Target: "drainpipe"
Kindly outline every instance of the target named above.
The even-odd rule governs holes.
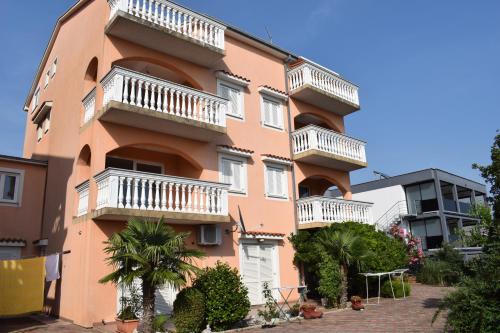
[[[291,166],[292,184],[293,184],[292,191],[294,217],[295,225],[295,229],[294,233],[297,233],[298,229],[298,224],[296,204],[297,197],[295,169],[295,166],[293,162]],[[287,108],[288,118],[289,139],[289,143],[290,155],[293,160],[293,147],[292,130],[291,111],[290,102],[290,98],[288,98]],[[292,61],[292,57],[293,56],[289,55],[284,64],[285,87],[285,91],[288,95],[289,91],[289,87],[287,75],[288,68],[288,64]]]
[[[292,161],[291,169],[292,181],[292,190],[293,208],[295,227],[294,233],[295,235],[298,231],[297,204],[296,206],[297,197],[295,169],[295,165]],[[289,143],[290,155],[293,160],[293,149],[292,128],[290,100],[289,96],[287,106],[288,119],[289,139]],[[284,66],[285,88],[285,92],[289,95],[289,87],[287,74],[288,70],[288,65],[292,60],[292,56],[288,54],[288,57],[285,61]],[[299,284],[302,284],[304,275],[303,272],[304,268],[302,264],[298,269],[298,278]]]

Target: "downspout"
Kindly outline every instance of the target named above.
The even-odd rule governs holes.
[[[293,185],[292,190],[293,208],[294,213],[295,229],[294,234],[296,234],[298,230],[298,224],[296,204],[297,196],[296,184],[295,167],[293,161],[291,167],[292,183]],[[290,101],[289,97],[287,105],[288,120],[289,138],[289,145],[290,155],[293,160],[293,146],[292,129],[291,112]],[[287,74],[288,70],[288,64],[293,60],[290,54],[284,64],[285,87],[285,91],[288,96],[289,92],[289,87]]]
[[[44,189],[42,206],[41,217],[39,240],[43,239],[44,226],[45,216],[45,209],[47,193],[48,174],[49,168],[49,161],[47,161],[47,164],[45,170],[45,176]],[[40,247],[40,255],[43,256],[46,254],[46,247]]]
[[[297,188],[295,172],[295,165],[292,161],[291,169],[292,183],[293,184],[292,189],[293,211],[295,227],[294,234],[297,234],[298,230],[297,205],[296,206],[297,196]],[[288,119],[289,139],[290,158],[293,160],[293,147],[292,128],[290,100],[289,96],[287,106]],[[288,65],[292,59],[290,55],[289,55],[284,64],[285,90],[286,94],[289,95],[289,86],[287,74],[288,70]],[[302,285],[304,280],[303,279],[304,275],[303,272],[304,268],[301,264],[297,271],[299,284]]]

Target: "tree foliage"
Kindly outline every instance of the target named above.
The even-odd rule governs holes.
[[[185,241],[190,233],[177,233],[161,219],[157,222],[134,218],[129,220],[125,229],[112,235],[105,243],[105,252],[108,256],[107,261],[113,268],[112,272],[98,281],[102,283],[111,282],[117,284],[121,283],[127,286],[132,285],[137,278],[141,281],[142,295],[142,319],[139,328],[139,333],[154,333],[154,314],[155,294],[156,290],[164,285],[168,285],[178,288],[185,285],[189,275],[200,270],[192,264],[192,259],[204,257],[200,250],[185,248]]]

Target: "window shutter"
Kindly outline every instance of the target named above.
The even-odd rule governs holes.
[[[235,189],[242,190],[241,177],[241,163],[234,161],[232,161],[233,181],[233,185]]]
[[[222,174],[223,182],[226,183],[232,183],[231,178],[231,165],[230,161],[226,159],[222,159],[221,161],[222,167]]]
[[[240,98],[239,93],[240,95],[240,91],[236,89],[230,87],[223,84],[221,84],[220,87],[220,96],[228,100],[229,100],[228,105],[228,114],[238,115],[239,116],[241,115],[240,104],[239,102]]]
[[[282,170],[276,169],[275,168],[276,182],[276,194],[279,195],[284,195],[282,178],[282,174],[283,174]]]
[[[263,105],[264,103],[264,123],[270,125],[272,125],[272,121],[271,116],[272,116],[271,105],[269,101],[268,100],[264,100]]]

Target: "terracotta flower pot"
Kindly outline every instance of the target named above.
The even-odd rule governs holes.
[[[351,299],[351,305],[353,310],[360,310],[364,309],[364,305],[362,303],[362,299],[358,296],[353,296]]]
[[[303,314],[305,320],[306,319],[312,319],[321,318],[323,314],[323,312],[319,311],[316,310],[316,306],[315,306],[311,304],[303,304],[300,309]]]
[[[133,333],[135,329],[137,329],[139,323],[139,319],[133,320],[122,320],[118,318],[116,318],[117,329],[117,333]]]

